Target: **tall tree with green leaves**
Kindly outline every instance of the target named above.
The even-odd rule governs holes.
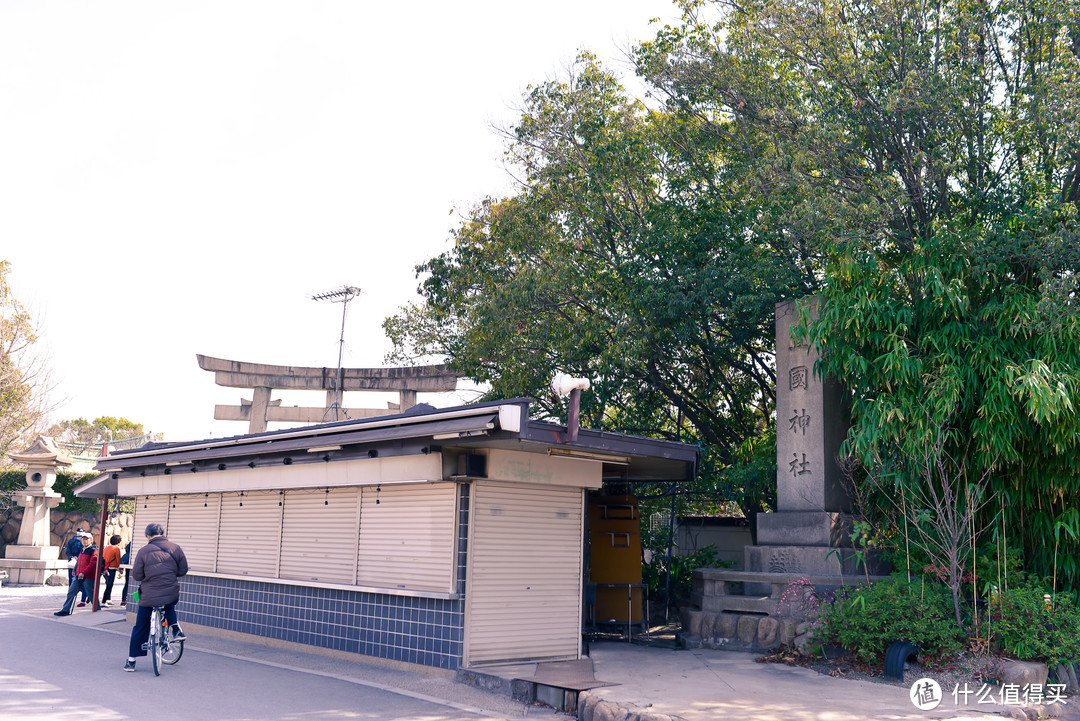
[[[37,339],[30,315],[14,295],[7,279],[11,269],[9,261],[0,260],[0,467],[9,464],[8,453],[17,450],[16,446],[27,440],[26,436],[43,420],[47,409],[48,377],[47,369],[33,351]]]
[[[97,445],[120,439],[134,439],[148,435],[144,428],[143,424],[134,422],[124,417],[102,416],[91,422],[83,418],[60,421],[49,428],[47,432],[53,439],[74,445],[77,453],[83,453]]]
[[[700,441],[714,470],[734,462],[736,449],[748,439],[765,434],[774,403],[773,308],[776,301],[810,292],[816,287],[815,250],[800,238],[776,229],[777,198],[764,197],[744,181],[753,138],[729,146],[696,123],[653,110],[627,96],[620,83],[591,56],[583,55],[565,82],[551,81],[528,89],[520,122],[510,132],[508,154],[521,179],[521,189],[511,197],[483,201],[454,234],[454,248],[420,266],[422,302],[386,322],[400,361],[422,356],[444,356],[454,368],[491,386],[493,396],[535,395],[546,413],[559,414],[558,402],[545,389],[556,369],[593,379],[595,391],[583,400],[583,415],[590,425],[647,435]],[[741,494],[751,516],[770,502],[767,492]]]
[[[787,223],[817,215],[828,232],[824,311],[817,321],[804,323],[803,333],[823,350],[821,369],[851,388],[854,424],[846,447],[897,496],[909,485],[933,483],[917,467],[938,434],[945,433],[938,460],[957,459],[947,476],[962,473],[986,486],[980,528],[991,528],[1023,546],[1030,568],[1080,591],[1080,414],[1080,330],[1076,288],[1080,264],[1080,6],[1056,0],[986,2],[893,0],[762,0],[751,2],[685,3],[685,24],[665,30],[639,50],[640,71],[663,93],[668,109],[723,134],[734,123],[768,139],[759,167],[766,181],[795,192]],[[1054,538],[1066,541],[1054,554]]]

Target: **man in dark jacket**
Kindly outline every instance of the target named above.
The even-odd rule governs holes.
[[[148,655],[144,645],[148,641],[152,609],[156,606],[163,606],[166,619],[171,626],[174,639],[183,641],[184,635],[177,622],[175,607],[180,595],[179,578],[188,573],[188,563],[181,548],[164,537],[164,527],[158,523],[151,523],[146,528],[147,543],[137,554],[130,573],[132,578],[140,583],[138,594],[139,611],[130,638],[128,658],[124,670],[134,672],[136,657]]]

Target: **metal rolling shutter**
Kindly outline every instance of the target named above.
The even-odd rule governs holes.
[[[456,483],[435,484],[368,486],[363,487],[356,584],[371,586],[447,592],[453,591],[455,549]]]
[[[355,582],[356,559],[357,555],[359,488],[346,488],[290,490],[285,493],[281,553],[280,578],[351,584]]]
[[[170,499],[168,539],[181,547],[188,561],[190,570],[195,571],[215,572],[216,564],[221,494],[187,494],[174,496]]]
[[[239,493],[223,493],[221,501],[217,572],[273,578],[277,577],[281,537],[282,495],[280,491],[250,491]]]
[[[133,534],[130,557],[132,564],[138,552],[147,542],[145,534],[146,526],[153,522],[161,523],[166,529],[166,536],[168,536],[168,521],[171,497],[167,494],[146,496],[138,496],[135,500],[135,517],[133,523]]]
[[[479,481],[474,484],[473,533],[469,559],[466,665],[525,659],[577,659],[580,653],[583,512],[584,494],[582,488],[530,486],[519,484]]]

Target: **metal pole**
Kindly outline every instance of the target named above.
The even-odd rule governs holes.
[[[673,480],[670,485],[671,497],[669,520],[669,526],[668,545],[666,557],[666,568],[667,570],[665,588],[665,621],[670,622],[670,615],[671,605],[670,601],[673,549],[673,537],[676,505],[675,501],[676,495],[676,486]],[[676,440],[681,442],[682,411],[680,406],[678,412],[676,434]]]

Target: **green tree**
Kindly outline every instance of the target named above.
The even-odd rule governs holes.
[[[72,444],[78,447],[82,452],[98,444],[121,439],[131,439],[147,435],[143,425],[129,420],[123,417],[118,418],[106,416],[97,418],[92,422],[82,418],[64,420],[49,427],[48,434],[56,440]]]
[[[800,238],[774,228],[779,196],[767,199],[744,181],[749,140],[732,147],[696,122],[653,110],[628,97],[618,81],[591,56],[583,55],[566,82],[549,82],[528,89],[520,122],[510,133],[508,155],[521,174],[522,187],[513,197],[483,201],[454,234],[454,248],[420,266],[422,305],[412,306],[385,324],[397,350],[395,360],[439,355],[470,377],[491,384],[493,396],[534,395],[546,414],[563,412],[545,388],[556,369],[592,378],[595,390],[583,399],[583,416],[590,425],[648,435],[697,441],[707,445],[717,473],[736,460],[735,449],[767,428],[774,401],[773,308],[776,301],[813,291],[815,254]],[[739,497],[751,518],[769,502],[768,493]]]
[[[947,0],[931,5],[911,1],[766,0],[744,4],[686,2],[685,24],[665,30],[639,50],[640,71],[664,94],[668,109],[725,135],[732,124],[767,139],[758,167],[764,179],[791,192],[786,224],[817,215],[827,237],[823,312],[819,320],[805,323],[801,332],[824,351],[820,371],[842,380],[852,392],[854,425],[846,447],[895,495],[927,489],[931,479],[917,467],[939,431],[945,438],[939,459],[957,459],[945,476],[984,479],[988,499],[978,528],[994,527],[1023,545],[1031,569],[1051,576],[1055,529],[1078,513],[1080,463],[1080,327],[1077,320],[1077,272],[1080,268],[1077,208],[1080,197],[1080,9],[1075,3]],[[1079,547],[1070,535],[1058,553],[1058,580],[1080,591]]]
[[[47,409],[48,379],[47,370],[41,360],[32,353],[37,339],[29,313],[14,296],[7,280],[11,268],[8,261],[0,260],[0,467],[9,463],[7,454],[27,440],[26,436],[41,422]]]

